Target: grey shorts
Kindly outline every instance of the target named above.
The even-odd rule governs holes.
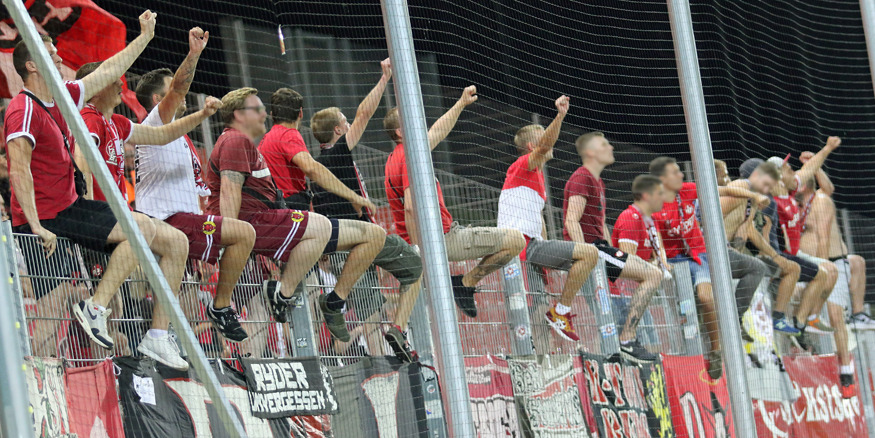
[[[383,248],[373,261],[374,265],[378,266],[392,275],[397,279],[402,286],[413,284],[420,279],[423,269],[422,260],[416,247],[408,243],[398,235],[392,234],[388,234],[386,238]]]
[[[568,271],[574,262],[573,255],[576,243],[571,241],[531,239],[526,247],[526,256],[528,263],[542,268]]]
[[[824,263],[834,263],[838,272],[838,276],[833,290],[830,294],[827,301],[838,305],[845,309],[846,313],[851,309],[851,300],[849,287],[850,273],[850,265],[847,257],[836,260],[832,262],[828,260],[816,257],[800,251],[796,254],[802,259],[814,264],[820,265]]]

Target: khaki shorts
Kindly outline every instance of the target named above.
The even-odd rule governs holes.
[[[494,254],[502,250],[507,234],[512,230],[489,227],[464,227],[454,223],[449,231],[444,235],[448,261],[461,261],[474,260]]]

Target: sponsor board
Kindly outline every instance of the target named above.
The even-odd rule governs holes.
[[[337,413],[339,406],[332,389],[331,376],[318,358],[257,359],[241,359],[249,392],[250,404],[253,415],[259,418],[281,418],[302,415],[316,415]]]
[[[735,437],[727,388],[723,379],[711,380],[706,371],[703,356],[677,356],[665,355],[662,359],[666,380],[666,385],[675,433],[678,438],[728,438]]]

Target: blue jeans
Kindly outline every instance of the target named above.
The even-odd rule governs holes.
[[[673,257],[668,260],[671,264],[678,264],[684,262],[688,262],[689,267],[694,287],[704,283],[712,283],[710,275],[709,266],[706,253],[703,253],[698,256],[702,262],[701,266],[694,259],[684,254]]]

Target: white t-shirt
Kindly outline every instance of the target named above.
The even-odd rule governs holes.
[[[162,220],[177,213],[201,214],[198,197],[209,193],[200,193],[195,181],[191,149],[183,136],[163,146],[137,145],[135,199],[137,210]],[[141,124],[148,126],[159,127],[163,125],[157,104]]]
[[[540,169],[528,170],[528,155],[519,158],[508,170],[506,179],[499,198],[497,224],[498,228],[516,229],[531,239],[542,239],[543,217],[542,212],[545,206],[545,190],[542,171]]]

